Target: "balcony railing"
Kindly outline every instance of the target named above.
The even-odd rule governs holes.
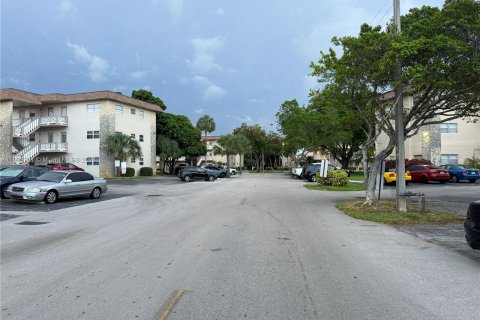
[[[40,145],[39,152],[67,152],[68,150],[68,144],[66,143],[41,143]]]
[[[41,117],[40,120],[40,126],[67,126],[68,124],[68,117],[66,116],[49,116],[45,117]]]
[[[58,126],[68,126],[68,116],[46,116],[48,117],[32,118],[28,119],[22,123],[19,119],[12,120],[13,130],[13,137],[25,137],[36,131],[39,127]]]

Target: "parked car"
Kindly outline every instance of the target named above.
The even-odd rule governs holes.
[[[199,179],[209,181],[215,181],[217,178],[217,171],[212,170],[195,166],[186,166],[179,172],[179,177],[182,181],[189,182],[193,180]]]
[[[224,168],[224,167],[211,164],[209,164],[205,166],[201,168],[203,168],[215,171],[217,172],[217,176],[220,178],[222,178],[226,177],[227,173],[226,168]]]
[[[480,179],[480,171],[479,169],[469,168],[464,168],[463,166],[457,165],[441,165],[440,167],[449,171],[450,179],[453,182],[458,182],[461,180],[467,180],[472,183],[475,183],[477,179]]]
[[[307,165],[303,172],[303,178],[312,182],[316,181],[316,175],[320,170],[321,166],[322,165],[318,164]],[[328,171],[337,170],[342,170],[346,172],[349,177],[351,175],[350,174],[348,170],[344,170],[340,168],[330,164],[328,166]]]
[[[174,169],[174,174],[177,175],[178,175],[183,168],[187,166],[189,166],[189,164],[185,163],[179,163],[181,164],[177,164]]]
[[[386,170],[388,171],[384,173],[384,180],[385,184],[396,184],[396,170],[395,168],[391,168]],[[405,182],[407,186],[409,182],[412,179],[409,171],[406,171],[405,174]]]
[[[467,212],[467,216],[464,222],[465,238],[467,242],[471,248],[476,250],[480,250],[480,200],[470,203]]]
[[[84,169],[77,166],[71,163],[50,163],[46,166],[51,170],[70,170],[81,171],[85,171]]]
[[[0,198],[4,199],[8,198],[6,191],[9,186],[15,183],[32,180],[46,172],[51,170],[45,168],[34,166],[8,166],[0,170],[0,177],[1,189]]]
[[[302,173],[303,167],[293,167],[291,170],[291,174],[295,177],[301,178],[302,177]]]
[[[104,179],[96,177],[86,172],[66,171],[56,170],[46,172],[40,176],[35,180],[13,184],[7,188],[6,193],[14,200],[39,201],[43,201],[50,205],[55,202],[60,198],[86,196],[95,199],[99,198],[101,194],[107,192],[107,183]]]
[[[450,176],[447,170],[436,166],[419,164],[420,165],[416,165],[410,166],[405,169],[410,172],[412,182],[418,182],[427,183],[430,181],[437,181],[441,183],[444,183],[450,179]]]

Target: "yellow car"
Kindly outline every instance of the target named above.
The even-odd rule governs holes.
[[[392,171],[389,171],[384,173],[384,180],[385,184],[395,184],[396,182],[396,173],[395,169],[388,169]],[[412,179],[410,174],[409,171],[406,171],[405,174],[405,179],[406,185]]]

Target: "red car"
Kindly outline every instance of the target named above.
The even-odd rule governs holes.
[[[450,179],[449,171],[439,167],[428,165],[414,165],[407,168],[410,173],[412,179],[411,182],[418,182],[427,183],[430,181],[437,181],[441,183],[444,183]]]
[[[46,166],[51,170],[70,170],[81,171],[85,171],[84,169],[77,166],[73,164],[69,163],[51,163]]]

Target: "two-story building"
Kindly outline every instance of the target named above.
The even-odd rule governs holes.
[[[155,167],[156,143],[156,113],[163,111],[159,106],[129,97],[116,92],[104,91],[69,94],[37,94],[14,89],[0,89],[0,164],[45,164],[53,162],[69,162],[79,166],[91,173],[103,177],[114,175],[115,158],[107,153],[106,142],[108,136],[118,132],[130,135],[138,141],[142,149],[143,156],[138,159],[128,159],[127,166],[135,169],[137,173],[141,167]]]

